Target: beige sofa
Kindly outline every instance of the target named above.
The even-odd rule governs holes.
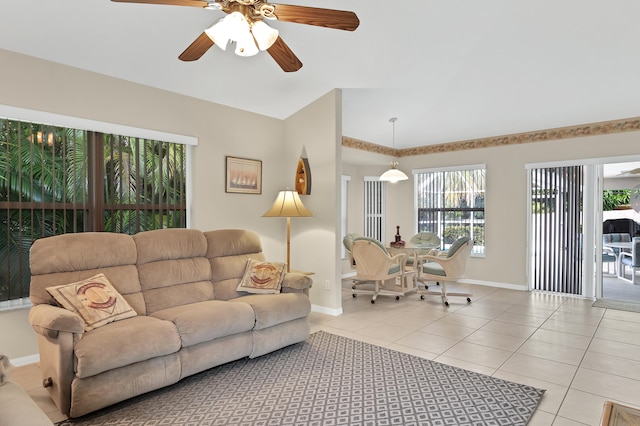
[[[30,252],[32,308],[28,319],[37,333],[44,383],[61,412],[72,417],[77,417],[124,400],[177,382],[183,378],[221,364],[245,357],[253,358],[304,340],[309,336],[308,316],[311,307],[307,292],[313,281],[303,274],[286,273],[279,294],[253,294],[236,291],[249,259],[265,260],[257,233],[244,230],[218,230],[206,232],[189,229],[166,229],[139,233],[133,236],[110,233],[80,233],[44,238],[34,242]],[[47,288],[84,280],[101,272],[133,310],[135,316],[118,320],[88,331],[79,315],[58,305]]]

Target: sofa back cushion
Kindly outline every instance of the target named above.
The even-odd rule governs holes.
[[[30,250],[30,263],[31,275],[30,298],[32,304],[57,304],[47,291],[47,287],[72,283],[89,278],[103,272],[108,280],[138,314],[146,314],[145,305],[141,291],[136,264],[137,255],[134,241],[130,235],[104,232],[86,232],[88,233],[66,234],[38,239],[33,244]]]
[[[215,299],[220,300],[228,300],[249,294],[236,290],[243,276],[249,259],[261,261],[265,260],[259,235],[253,231],[238,229],[225,229],[203,232],[207,242],[207,256],[210,266]]]
[[[142,232],[133,236],[137,253],[137,264],[140,284],[144,297],[147,314],[172,307],[209,300],[213,299],[213,289],[211,281],[211,269],[206,255],[207,251],[207,241],[201,231],[192,229],[162,229]]]

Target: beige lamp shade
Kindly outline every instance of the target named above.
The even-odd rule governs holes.
[[[311,217],[314,215],[303,204],[298,193],[294,190],[289,189],[280,191],[272,207],[267,212],[263,214],[263,217]]]
[[[287,247],[286,258],[287,268],[287,272],[290,272],[290,227],[291,217],[313,217],[312,213],[303,205],[298,193],[294,190],[290,189],[285,189],[287,190],[280,191],[273,205],[262,217],[286,217],[287,219],[286,241]]]

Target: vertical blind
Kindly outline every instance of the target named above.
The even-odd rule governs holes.
[[[364,235],[377,240],[383,242],[384,236],[385,221],[384,221],[385,189],[384,182],[380,181],[374,177],[365,177],[364,186],[364,209],[365,213],[364,222]]]
[[[448,248],[455,240],[461,237],[469,237],[473,239],[474,243],[473,253],[484,253],[485,243],[485,187],[486,175],[484,166],[477,165],[467,168],[444,170],[421,170],[415,172],[415,180],[417,207],[417,226],[418,232],[432,232],[440,237],[444,248]]]
[[[582,166],[570,166],[566,167],[531,169],[532,235],[532,269],[533,287],[538,290],[575,294],[582,294],[583,277],[582,270],[583,263],[582,244],[582,206],[583,172]]]
[[[104,213],[98,223],[104,224],[104,231],[133,234],[143,230],[182,227],[186,226],[185,173],[186,155],[185,146],[180,144],[114,135],[104,135],[104,157],[105,171],[99,175],[106,175],[104,192]]]
[[[22,299],[29,296],[29,249],[35,239],[59,234],[92,231],[106,231],[132,234],[144,230],[186,226],[186,146],[178,144],[5,119],[0,119],[0,308],[3,302]]]

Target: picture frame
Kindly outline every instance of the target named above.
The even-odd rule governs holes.
[[[262,190],[262,161],[253,159],[242,158],[230,156],[226,156],[226,179],[225,192],[230,193],[257,194],[261,194]]]

